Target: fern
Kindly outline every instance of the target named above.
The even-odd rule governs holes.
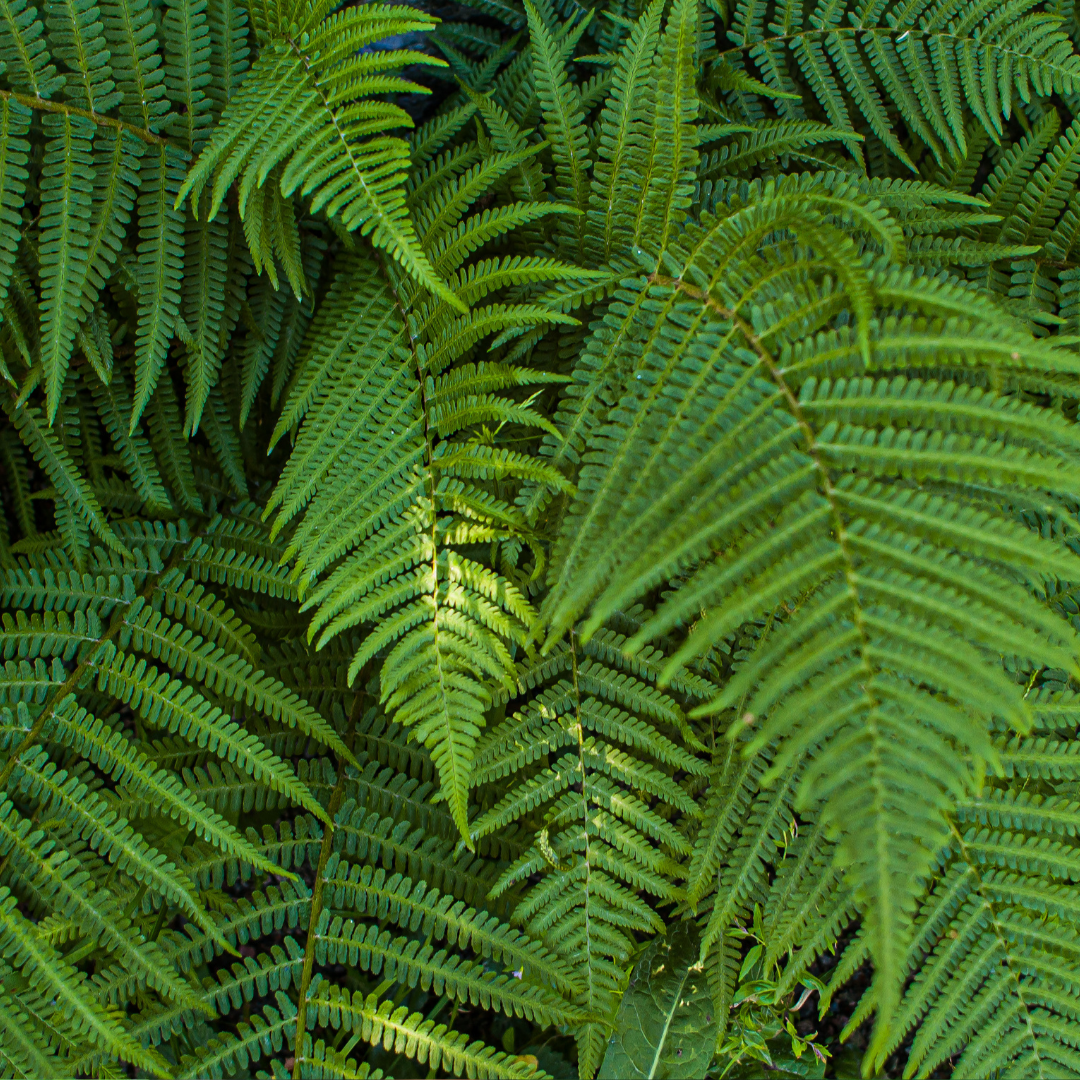
[[[72,350],[78,307],[87,270],[93,178],[91,150],[92,124],[80,117],[48,115],[43,123],[50,136],[42,169],[41,298],[41,363],[44,369],[51,422],[55,417],[65,373],[64,363]]]
[[[961,382],[923,383],[904,374],[904,363],[949,370],[961,379],[1007,341],[1019,386],[1035,342],[1012,338],[1006,327],[883,314],[867,330],[869,349],[860,346],[857,327],[817,336],[809,310],[793,304],[771,324],[738,314],[758,290],[750,268],[728,280],[748,282],[741,295],[709,280],[707,270],[750,231],[777,228],[771,185],[694,235],[683,256],[667,255],[669,272],[627,285],[652,301],[631,307],[629,337],[645,343],[617,412],[594,436],[594,447],[617,446],[604,467],[585,471],[554,562],[560,574],[546,603],[556,632],[591,607],[586,633],[616,608],[696,563],[631,646],[701,617],[675,662],[719,643],[742,622],[780,609],[782,630],[707,708],[713,713],[736,707],[731,732],[755,726],[747,751],[784,739],[769,777],[786,776],[807,747],[821,746],[801,785],[801,807],[822,799],[833,822],[851,822],[847,852],[867,910],[867,925],[886,1007],[900,980],[897,955],[882,951],[907,935],[903,883],[919,881],[947,834],[942,808],[964,788],[964,770],[948,739],[984,758],[986,738],[968,717],[1006,712],[1021,729],[1028,723],[1021,695],[987,667],[978,650],[1019,651],[1034,664],[1071,669],[1071,628],[1005,581],[1032,566],[955,534],[913,542],[910,495],[892,478],[941,479],[935,510],[954,518],[963,511],[951,484],[981,482],[993,488],[1017,482],[1019,469],[1049,470],[1036,483],[1064,492],[1070,484],[1068,450],[1044,457],[973,412],[938,429],[931,403],[973,400]],[[875,426],[873,402],[880,396],[914,402],[903,432]],[[683,403],[679,425],[665,418],[668,379],[703,387],[703,397]],[[743,355],[707,392],[705,374],[731,348]],[[913,783],[923,794],[912,819],[903,817]],[[957,705],[947,704],[914,688],[928,681]],[[952,342],[962,358],[960,371],[937,349]],[[1043,566],[1072,555],[1058,545],[1039,558]],[[857,308],[874,286],[869,274],[850,301]],[[992,586],[985,557],[1008,569]],[[987,531],[1007,528],[1007,520],[987,510]],[[935,315],[935,285],[928,281],[924,312]],[[919,294],[909,287],[904,303],[918,312]],[[1051,369],[1073,362],[1064,354],[1046,359]],[[657,465],[646,473],[634,463],[647,454]],[[875,270],[888,292],[896,272]],[[898,467],[894,448],[903,445],[908,462]],[[947,625],[936,621],[943,604],[951,611]],[[684,351],[672,353],[668,342],[682,337]],[[727,553],[719,562],[708,559],[709,548]],[[686,467],[689,447],[700,470]],[[867,368],[879,376],[846,378]],[[847,412],[852,393],[864,403]],[[679,371],[680,354],[694,365]],[[785,341],[788,324],[799,336]],[[790,187],[789,206],[801,197]]]
[[[819,4],[811,11],[796,5],[739,3],[728,33],[728,48],[719,48],[712,64],[719,84],[748,116],[758,119],[762,100],[775,100],[778,109],[795,120],[805,114],[804,99],[819,107],[835,127],[848,131],[865,130],[913,172],[918,170],[888,112],[898,114],[906,129],[903,134],[923,144],[939,162],[964,156],[966,148],[965,114],[974,118],[996,142],[1015,105],[1054,91],[1071,93],[1078,70],[1070,39],[1054,13],[1028,9],[1011,17],[992,4],[978,4],[962,11],[942,4],[889,12],[884,8],[857,14],[840,5]],[[761,75],[761,83],[746,78],[754,69]]]
[[[295,190],[312,197],[312,210],[327,208],[349,231],[360,228],[433,291],[456,303],[419,248],[404,207],[400,170],[407,161],[407,144],[393,138],[369,139],[362,154],[357,138],[400,125],[408,116],[395,106],[364,107],[362,98],[381,93],[415,89],[415,85],[381,72],[401,62],[378,52],[350,59],[350,53],[389,35],[428,29],[433,21],[418,15],[402,18],[388,8],[369,6],[330,16],[328,4],[309,9],[279,10],[255,26],[263,49],[236,98],[227,106],[216,131],[176,199],[178,204],[190,190],[194,203],[212,177],[210,216],[216,214],[228,186],[239,176],[242,215],[252,188],[261,187],[274,165],[285,165],[279,180],[281,195],[287,199]],[[405,54],[401,59],[432,63],[423,54]],[[292,131],[291,142],[282,142],[282,131]]]
[[[503,364],[455,364],[486,335],[524,325],[566,321],[565,317],[532,304],[489,303],[462,317],[442,301],[411,311],[409,286],[394,279],[380,285],[378,263],[346,257],[311,328],[312,348],[301,355],[274,439],[303,419],[296,447],[269,503],[279,531],[304,507],[304,515],[287,548],[313,616],[310,632],[320,647],[344,630],[382,617],[382,626],[367,638],[349,665],[350,680],[380,653],[382,698],[431,750],[458,826],[467,835],[466,801],[473,748],[491,697],[485,682],[509,685],[513,664],[510,648],[524,646],[534,613],[521,589],[496,571],[456,552],[453,545],[484,543],[526,534],[528,528],[508,503],[477,486],[473,477],[535,475],[560,488],[563,480],[521,454],[500,454],[487,424],[550,427],[548,420],[499,392],[523,384],[549,381],[542,373]],[[446,158],[446,177],[431,182],[416,217],[434,245],[456,226],[466,234],[484,225],[466,211],[514,160],[509,157],[500,169],[458,171]],[[439,262],[476,300],[517,283],[558,279],[567,269],[555,261],[459,264],[470,251],[463,243],[461,256]],[[364,375],[342,382],[345,370],[358,373],[354,356],[360,356]],[[322,582],[317,577],[340,560]]]
[[[0,1073],[15,1076],[335,1077],[599,1075],[821,1073],[837,1039],[805,1022],[844,1004],[853,977],[866,989],[841,1023],[865,1047],[864,1072],[916,1076],[1070,1075],[1079,1070],[1076,992],[1077,767],[1080,239],[1077,22],[1058,5],[620,1],[588,10],[566,0],[477,0],[444,23],[417,7],[197,0],[12,0],[0,6]]]
[[[479,749],[473,782],[496,785],[489,808],[470,825],[476,840],[521,819],[534,824],[537,840],[502,873],[491,894],[495,896],[539,873],[542,880],[526,890],[516,908],[517,919],[578,974],[577,1000],[591,1017],[606,1017],[623,986],[622,967],[633,948],[632,932],[652,933],[663,926],[652,905],[680,898],[678,857],[689,854],[690,844],[666,816],[673,811],[692,818],[699,814],[694,802],[668,773],[677,770],[701,775],[705,767],[651,721],[674,726],[683,717],[679,704],[650,685],[656,674],[645,665],[627,665],[621,656],[622,637],[607,633],[591,642],[581,657],[573,640],[541,664],[526,664],[519,672],[517,690],[526,697],[523,706],[491,732]],[[582,1072],[590,1075],[598,1064],[606,1034],[602,1022],[582,1023],[577,1034]],[[666,812],[661,816],[635,793],[656,799]],[[525,774],[509,785],[504,778]]]

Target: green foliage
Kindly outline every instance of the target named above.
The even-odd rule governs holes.
[[[540,881],[525,888],[514,910],[518,920],[578,973],[575,997],[590,1018],[612,1015],[623,983],[623,969],[635,949],[635,934],[653,935],[664,927],[653,905],[681,899],[679,858],[689,854],[690,846],[678,825],[699,815],[695,802],[670,775],[678,770],[701,776],[703,763],[663,731],[686,726],[679,703],[655,689],[656,663],[627,664],[620,650],[626,638],[613,632],[595,636],[581,655],[574,639],[520,672],[514,711],[485,738],[478,751],[474,782],[488,785],[493,803],[470,824],[470,838],[480,840],[520,820],[531,824],[535,840],[501,875],[491,894],[497,897],[538,877]],[[601,1060],[608,1027],[595,1021],[581,1024],[576,1032],[583,1073],[594,1071]]]
[[[616,1016],[614,1033],[597,1074],[599,1080],[613,1080],[620,1077],[696,1077],[704,1074],[716,1049],[716,1020],[702,965],[698,964],[699,944],[696,927],[691,923],[678,925],[668,937],[655,939],[638,960]]]
[[[842,1038],[867,1023],[865,1070],[981,1077],[1078,1074],[1079,620],[1080,26],[1058,3],[841,4],[475,0],[457,22],[409,6],[219,0],[0,0],[0,1074],[13,1076],[372,1077],[434,1073],[475,1077],[825,1075],[831,1052],[806,1021],[816,994],[822,1018],[857,971],[873,974]]]
[[[408,161],[408,145],[400,138],[372,136],[409,122],[408,114],[393,104],[367,100],[378,95],[424,90],[389,72],[407,63],[438,63],[427,54],[403,51],[361,51],[385,37],[430,29],[435,21],[408,8],[369,4],[336,11],[326,2],[294,4],[258,13],[252,20],[260,52],[234,98],[228,105],[178,195],[177,204],[190,193],[194,211],[204,188],[212,181],[209,217],[215,217],[230,186],[239,178],[238,207],[250,234],[261,235],[267,225],[260,218],[298,190],[315,213],[323,208],[348,231],[358,229],[454,306],[461,304],[440,279],[417,242],[401,187]],[[251,189],[262,188],[272,172],[280,185],[249,205]],[[174,31],[187,55],[195,49],[192,35],[179,26]],[[292,238],[274,237],[274,248]]]

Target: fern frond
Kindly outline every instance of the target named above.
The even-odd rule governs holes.
[[[39,940],[31,923],[20,915],[15,906],[16,901],[6,886],[0,886],[0,951],[14,968],[36,979],[54,995],[57,1009],[75,1032],[86,1036],[109,1053],[117,1054],[140,1065],[156,1075],[165,1076],[168,1071],[159,1055],[145,1050],[85,992],[85,976],[65,962],[60,955]]]
[[[14,618],[5,612],[2,618],[3,628],[0,632],[0,646],[4,659],[46,656],[58,656],[65,661],[71,661],[84,645],[98,641],[102,635],[101,622],[93,611],[87,613],[77,610],[73,620],[63,612],[56,614],[46,611],[44,615],[31,615],[28,619],[24,611],[19,610]]]
[[[75,466],[67,449],[54,432],[44,425],[40,411],[29,403],[17,408],[8,396],[3,401],[4,411],[26,447],[54,486],[58,495],[85,524],[113,550],[123,553],[127,550],[112,530],[97,499]]]
[[[196,1054],[187,1057],[181,1062],[177,1077],[196,1078],[211,1077],[217,1080],[239,1068],[246,1068],[249,1062],[258,1062],[264,1055],[277,1054],[295,1039],[296,1019],[296,1007],[285,993],[279,989],[274,996],[277,1006],[265,1004],[260,1013],[251,1013],[249,1020],[241,1021],[235,1034],[230,1032],[213,1038],[207,1044],[196,1047]]]
[[[138,330],[136,344],[136,388],[130,428],[132,434],[159,381],[169,342],[176,331],[180,308],[180,286],[183,269],[183,216],[174,209],[173,201],[182,179],[182,156],[176,151],[163,145],[149,150],[140,173],[141,183],[138,206],[140,244],[138,250]]]
[[[476,1042],[469,1043],[467,1037],[408,1010],[407,1006],[395,1007],[393,1001],[379,1002],[376,995],[349,994],[332,984],[321,982],[313,1003],[334,1029],[356,1032],[364,1042],[387,1045],[424,1065],[437,1069],[442,1064],[452,1071],[485,1080],[529,1080],[546,1075],[528,1063]]]
[[[88,791],[86,785],[51,762],[43,750],[36,755],[18,760],[13,773],[22,791],[58,815],[76,837],[88,839],[102,856],[117,864],[136,881],[144,882],[169,901],[178,905],[195,921],[212,932],[213,928],[195,897],[195,889],[182,872],[162,854],[149,845],[131,825],[112,811],[104,800]]]
[[[1022,101],[1073,85],[1080,69],[1069,38],[1053,14],[982,2],[961,13],[946,7],[922,8],[893,11],[884,6],[848,22],[846,5],[827,7],[809,16],[802,9],[783,4],[784,18],[766,24],[765,5],[745,5],[762,11],[731,34],[733,47],[720,51],[713,64],[719,76],[752,57],[766,86],[774,93],[789,94],[798,88],[782,59],[784,48],[791,48],[806,86],[837,129],[855,131],[847,99],[880,142],[908,168],[916,171],[889,113],[898,114],[909,132],[928,148],[939,163],[964,159],[967,145],[966,112],[997,142],[1012,112],[1014,97]]]
[[[632,1054],[643,949],[681,920],[695,986],[712,992],[696,1031],[674,1001],[668,1028],[712,1074],[824,1068],[804,1011],[814,989],[848,1034],[872,1020],[865,1073],[1046,1076],[1080,1071],[1079,897],[1080,443],[1075,421],[1080,330],[1080,23],[1055,0],[940,0],[856,6],[841,0],[616,0],[591,12],[568,0],[477,0],[446,23],[417,8],[311,0],[0,0],[0,460],[0,1075],[368,1076],[422,1070],[473,1076],[563,1075],[566,1038],[580,1076],[609,1075],[611,1038]],[[494,1012],[505,1055],[454,1032],[450,1009]],[[418,68],[436,96],[413,129]],[[841,989],[869,969],[870,987],[853,1008]]]
[[[415,12],[389,21],[380,9],[357,8],[335,15],[312,29],[304,52],[285,40],[267,46],[253,65],[237,95],[229,103],[214,134],[178,194],[177,205],[190,194],[195,206],[205,186],[212,181],[209,216],[215,216],[229,185],[240,178],[240,211],[243,216],[249,191],[262,184],[273,165],[285,163],[280,182],[283,196],[298,190],[310,199],[313,212],[325,208],[349,231],[361,228],[377,247],[385,249],[423,284],[455,307],[460,304],[435,273],[420,246],[405,210],[400,184],[409,148],[400,139],[369,137],[408,120],[398,107],[363,100],[373,92],[411,87],[400,80],[378,79],[378,73],[402,62],[391,53],[372,52],[350,58],[350,51],[389,34],[428,30],[434,21]],[[407,52],[401,59],[428,64],[440,63],[423,54]]]
[[[101,116],[107,113],[122,99],[112,76],[99,8],[94,0],[56,0],[46,6],[48,37],[56,55],[72,72],[65,76],[65,92],[78,105]]]
[[[544,613],[555,629],[549,643],[586,613],[585,634],[659,582],[675,578],[680,584],[630,644],[630,651],[665,631],[700,620],[665,674],[726,637],[745,621],[778,612],[782,627],[772,643],[738,673],[707,711],[732,710],[731,736],[754,726],[745,752],[761,752],[775,738],[785,742],[766,779],[789,778],[805,748],[822,747],[801,781],[799,807],[824,799],[837,820],[879,825],[847,843],[854,859],[865,857],[866,920],[884,994],[896,995],[900,976],[895,943],[907,937],[908,882],[928,871],[931,854],[947,837],[943,813],[968,782],[953,744],[992,761],[984,724],[1005,710],[1022,729],[1029,721],[1019,694],[981,658],[980,649],[1022,652],[1030,663],[1072,668],[1071,648],[1058,652],[1072,631],[1021,588],[1010,594],[1006,579],[1016,564],[989,579],[966,552],[945,572],[947,553],[911,545],[911,537],[877,546],[887,533],[845,517],[844,495],[903,474],[964,484],[983,476],[992,487],[1014,484],[1025,469],[1049,469],[1036,484],[1071,489],[1070,451],[1051,467],[998,436],[930,435],[938,425],[926,412],[900,436],[831,413],[827,421],[813,413],[819,375],[841,376],[844,360],[823,360],[834,342],[859,364],[855,335],[814,337],[808,308],[801,324],[741,311],[759,288],[749,269],[717,280],[710,269],[754,235],[764,240],[776,219],[752,200],[697,233],[678,272],[663,284],[640,284],[636,306],[622,309],[627,343],[634,342],[635,365],[620,378],[623,401],[590,443],[604,465],[585,465],[578,480],[578,507],[567,516]],[[870,363],[909,393],[905,365],[922,362],[904,351],[907,324],[885,319],[882,342],[896,333],[887,355],[870,344]],[[974,364],[1001,331],[991,323],[955,329],[964,354]],[[670,379],[679,382],[677,420],[662,421]],[[890,447],[896,437],[914,458],[906,474]],[[902,684],[939,686],[960,708]],[[914,812],[902,838],[896,830],[899,806]],[[694,340],[693,373],[674,374]],[[913,554],[902,568],[890,553],[897,541]],[[594,520],[606,531],[596,547],[585,540]],[[833,468],[854,468],[857,474],[818,483]],[[625,577],[617,567],[631,549],[639,559]],[[670,314],[664,330],[644,297]],[[870,683],[854,673],[867,661],[877,673]],[[693,433],[681,418],[696,414],[701,426]],[[990,679],[1003,697],[981,692]],[[600,601],[587,581],[602,580]],[[651,534],[651,519],[671,533]],[[748,350],[737,359],[735,338]],[[918,789],[917,810],[906,794]],[[1025,536],[1028,551],[1042,542]],[[641,548],[631,537],[645,529]],[[646,495],[642,481],[659,485]]]
[[[227,821],[207,808],[206,800],[197,792],[185,788],[174,775],[163,769],[154,769],[151,761],[129,743],[123,735],[92,716],[85,709],[70,707],[58,710],[55,720],[46,730],[51,740],[74,749],[122,785],[131,809],[145,815],[147,811],[164,811],[170,818],[188,826],[195,836],[204,838],[221,850],[266,872],[279,872],[281,868],[264,857]]]
[[[344,1080],[382,1080],[384,1073],[380,1068],[373,1069],[367,1061],[359,1065],[345,1054],[327,1045],[321,1040],[313,1043],[310,1036],[305,1036],[304,1048],[298,1052],[296,1056],[305,1076],[310,1076],[314,1080],[330,1080],[335,1077]]]
[[[198,0],[175,0],[168,4],[162,24],[162,34],[165,56],[165,84],[171,101],[181,107],[181,114],[173,119],[168,127],[169,134],[178,139],[184,147],[194,153],[199,151],[206,140],[211,119],[210,108],[211,103],[206,88],[210,81],[211,36],[205,4]]]
[[[116,372],[107,385],[99,379],[90,381],[90,388],[98,414],[116,449],[130,478],[148,513],[167,512],[172,509],[172,503],[151,447],[139,425],[129,431],[132,406],[130,388],[122,374]]]
[[[122,960],[136,985],[149,985],[189,1007],[199,1007],[198,998],[184,982],[177,977],[155,944],[142,938],[117,908],[113,897],[105,890],[95,890],[90,874],[82,868],[78,860],[62,852],[51,851],[54,842],[45,839],[42,830],[32,831],[31,823],[18,815],[9,801],[0,806],[0,849],[15,877],[57,912],[71,921],[82,935],[113,952]]]
[[[66,79],[57,73],[45,40],[43,23],[37,16],[37,9],[25,0],[6,0],[0,11],[0,59],[5,65],[7,78],[19,90],[38,98],[47,99],[64,85]]]
[[[540,884],[530,885],[516,908],[516,920],[575,971],[585,972],[575,1000],[590,1016],[604,1016],[622,985],[620,966],[633,949],[626,931],[652,932],[660,920],[638,889],[667,900],[680,898],[678,865],[665,851],[686,855],[690,846],[669,818],[679,812],[696,816],[698,806],[666,773],[679,767],[700,774],[704,766],[657,729],[653,717],[670,724],[681,713],[675,702],[649,684],[657,674],[646,665],[631,673],[614,636],[597,643],[611,650],[610,664],[595,656],[580,656],[576,642],[552,658],[519,668],[519,692],[528,695],[524,709],[510,716],[479,745],[474,781],[506,793],[470,823],[474,841],[523,818],[535,825],[534,843],[505,870],[490,892],[493,897],[539,873]],[[576,1029],[579,1051],[589,1062],[598,1061],[606,1038],[604,1023],[588,1021]],[[668,809],[661,816],[634,795],[646,790]],[[509,790],[501,778],[521,773]],[[635,711],[605,705],[604,698]]]
[[[926,1075],[943,1054],[956,1055],[976,1069],[1014,1064],[1021,1068],[1035,1056],[1060,1061],[1070,1045],[1061,1014],[1071,1018],[1072,978],[1060,957],[1072,953],[1071,936],[1064,928],[1045,924],[1045,913],[1069,910],[1074,888],[1041,878],[1022,862],[1025,847],[1038,847],[1033,835],[1007,834],[1003,838],[1020,858],[1020,873],[987,868],[968,845],[979,833],[969,830],[956,836],[944,855],[938,882],[921,907],[906,964],[914,977],[901,1006],[895,1030],[902,1032],[921,1020],[909,1060],[908,1075]],[[992,1022],[986,1011],[989,1001],[995,1002]],[[1013,800],[1004,794],[1000,805],[1008,806]],[[1055,1045],[1064,1035],[1065,1047]]]
[[[0,1052],[7,1066],[20,1071],[23,1076],[53,1077],[59,1074],[61,1066],[37,1028],[18,1001],[5,990],[0,987],[0,1022],[4,1031],[3,1047]]]
[[[43,121],[48,136],[42,173],[42,228],[39,252],[42,287],[41,310],[41,362],[45,370],[48,421],[51,425],[55,419],[79,318],[84,282],[87,275],[94,171],[91,149],[94,127],[89,121],[66,114],[48,114]]]
[[[283,938],[284,948],[276,944],[272,945],[269,953],[262,953],[255,957],[246,957],[243,963],[234,963],[230,969],[219,969],[216,974],[217,987],[207,988],[206,995],[222,1013],[226,1013],[238,997],[243,1001],[250,1002],[257,996],[264,996],[270,992],[287,991],[299,977],[303,964],[303,952],[290,936]]]
[[[578,88],[566,75],[564,53],[565,46],[572,43],[584,28],[584,21],[569,35],[569,41],[556,44],[536,8],[526,0],[525,8],[528,19],[536,91],[544,117],[544,131],[552,147],[556,179],[556,197],[576,210],[578,214],[572,226],[560,223],[560,231],[564,233],[566,244],[572,240],[578,257],[582,254],[585,230],[585,214],[588,204],[589,145],[584,120],[584,111]]]
[[[133,602],[136,595],[133,580],[130,575],[108,574],[95,575],[78,573],[72,570],[54,570],[47,567],[42,570],[17,568],[3,571],[2,597],[5,603],[39,610],[72,612],[92,608],[100,615],[107,615],[119,604],[127,605]]]
[[[228,239],[228,214],[222,211],[211,221],[188,220],[186,227],[183,299],[183,317],[192,338],[187,342],[188,360],[185,370],[187,397],[185,408],[185,435],[197,432],[212,388],[216,385],[219,374],[224,343],[221,333],[225,302],[226,272],[226,255]]]
[[[490,539],[523,527],[511,509],[462,482],[434,475],[443,452],[434,442],[486,421],[547,425],[541,416],[497,392],[534,380],[528,369],[481,364],[452,367],[487,334],[551,319],[552,313],[533,305],[493,304],[458,318],[439,305],[417,311],[429,329],[409,358],[402,308],[369,261],[347,259],[311,329],[316,345],[303,360],[274,439],[297,419],[305,417],[296,448],[270,501],[276,534],[310,501],[287,549],[304,589],[339,558],[353,552],[306,596],[305,606],[316,611],[310,630],[321,648],[343,631],[365,622],[382,621],[351,661],[349,679],[382,654],[381,692],[386,703],[432,753],[461,831],[467,833],[465,803],[472,749],[490,699],[485,681],[507,682],[512,664],[507,641],[522,644],[533,614],[516,587],[475,561],[441,548],[454,542],[457,519]],[[453,177],[433,189],[429,221],[478,197],[497,176],[497,170],[460,186]],[[510,263],[503,282],[491,282],[489,288],[506,287],[516,264]],[[337,452],[343,438],[350,449],[346,456]],[[376,430],[377,439],[356,438]]]
[[[193,540],[185,556],[185,571],[193,581],[207,581],[234,588],[247,590],[273,598],[297,600],[297,589],[289,579],[288,572],[267,557],[238,551],[233,546],[219,546],[200,538]]]
[[[424,933],[454,945],[470,948],[484,958],[489,958],[541,978],[559,989],[576,989],[577,978],[570,968],[519,932],[502,925],[492,916],[486,916],[449,895],[399,874],[387,875],[385,870],[340,861],[336,853],[328,860],[323,879],[331,890],[326,899],[333,908],[346,908],[359,916],[370,915],[390,919],[403,929],[419,925]]]
[[[697,174],[704,178],[736,175],[753,170],[768,161],[789,154],[796,156],[803,149],[836,140],[855,143],[859,137],[854,133],[835,128],[821,122],[801,120],[784,120],[772,122],[765,121],[746,132],[733,132],[732,140],[719,149],[703,155]]]
[[[649,244],[656,251],[664,249],[673,235],[677,235],[685,210],[690,204],[695,172],[698,162],[696,120],[698,101],[694,88],[698,6],[686,0],[678,0],[672,7],[658,51],[656,61],[655,105],[647,138],[650,144],[644,156],[644,198],[635,222],[634,244]]]
[[[31,117],[30,111],[10,97],[5,96],[0,102],[0,189],[0,302],[7,297],[20,238],[21,212],[25,197],[25,187],[28,176],[26,167],[29,144],[26,139]]]
[[[589,199],[589,225],[591,236],[597,244],[596,259],[607,263],[616,247],[631,241],[636,227],[633,198],[627,191],[627,179],[638,167],[639,144],[645,136],[649,96],[649,81],[659,40],[660,21],[664,5],[654,0],[642,14],[620,53],[612,74],[612,91],[600,116],[600,134]]]
[[[553,993],[540,985],[531,985],[506,974],[495,974],[476,962],[460,959],[432,946],[402,937],[395,938],[387,931],[374,926],[357,925],[324,909],[316,926],[313,947],[319,964],[347,964],[351,967],[384,973],[386,977],[426,991],[431,988],[453,1000],[477,1004],[486,1009],[502,1010],[508,1016],[517,1015],[546,1024],[563,1022],[575,1018],[575,1011]]]
[[[253,663],[258,660],[259,646],[251,631],[234,612],[200,585],[183,577],[178,571],[163,576],[157,587],[163,602],[164,614],[179,620],[209,641],[224,648],[233,655],[237,654]]]
[[[170,733],[178,733],[199,743],[220,756],[237,762],[255,778],[266,782],[318,816],[325,817],[325,811],[296,776],[291,766],[266,749],[256,736],[249,734],[191,687],[169,677],[142,659],[122,652],[109,643],[96,661],[99,689],[112,695],[139,712],[145,721]]]
[[[155,31],[156,27],[148,0],[102,0],[101,6],[106,40],[110,47],[110,58],[118,89],[123,95],[119,109],[121,118],[147,131],[159,131],[168,121],[169,107],[164,80],[164,68]]]

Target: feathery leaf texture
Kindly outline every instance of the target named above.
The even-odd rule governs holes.
[[[312,212],[324,210],[350,232],[359,229],[377,247],[385,250],[421,283],[456,307],[461,304],[436,273],[417,239],[406,208],[402,184],[408,164],[408,146],[402,139],[378,134],[408,124],[408,115],[395,105],[369,100],[373,95],[422,89],[394,75],[383,73],[407,62],[440,63],[421,53],[362,52],[363,47],[388,36],[430,29],[436,20],[411,9],[369,3],[322,18],[326,5],[312,6],[298,24],[265,24],[261,52],[225,110],[177,197],[177,205],[190,193],[194,206],[207,185],[212,195],[208,215],[214,218],[231,183],[239,179],[239,213],[261,214],[261,199],[249,203],[253,191],[261,189],[276,166],[284,166],[275,180],[284,199],[296,192],[309,199]]]
[[[320,0],[0,0],[0,1074],[7,1076],[375,1077],[424,1069],[477,1078],[606,1074],[818,1068],[792,1017],[818,992],[823,1013],[863,964],[874,974],[844,1033],[872,1022],[864,1071],[900,1060],[906,1076],[1080,1074],[1077,938],[1080,814],[1080,428],[1080,23],[1059,4],[998,0],[799,4],[783,0],[625,0],[593,9],[551,0],[476,0],[446,23],[414,6]]]

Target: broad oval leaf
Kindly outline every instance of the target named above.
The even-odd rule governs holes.
[[[710,994],[699,957],[699,933],[694,923],[681,923],[665,938],[660,936],[650,944],[636,966],[617,1013],[614,1030],[596,1080],[678,1080],[704,1076],[716,1047],[717,1025]]]

